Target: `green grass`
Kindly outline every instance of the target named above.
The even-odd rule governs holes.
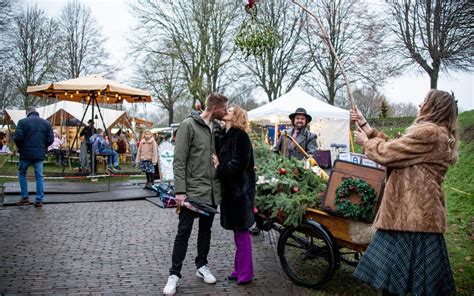
[[[445,236],[452,267],[457,287],[458,293],[462,295],[474,295],[474,289],[473,235],[472,229],[474,214],[474,140],[467,143],[461,143],[460,150],[460,157],[458,163],[449,170],[445,180],[444,188],[446,193],[447,209],[448,229]]]

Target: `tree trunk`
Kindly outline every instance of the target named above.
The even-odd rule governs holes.
[[[172,126],[171,125],[173,122],[174,115],[173,104],[169,110],[168,108],[169,116],[168,126]]]
[[[430,74],[430,88],[433,89],[437,89],[437,85],[439,74],[439,69],[433,69],[433,70]]]

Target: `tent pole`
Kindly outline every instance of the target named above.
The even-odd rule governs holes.
[[[84,119],[87,113],[87,111],[90,105],[91,101],[90,99],[88,103],[87,102],[86,108],[80,122],[79,128],[80,127],[83,125]],[[77,132],[71,145],[69,149],[70,150],[72,150],[73,147],[76,142],[77,138],[78,138],[79,132]]]

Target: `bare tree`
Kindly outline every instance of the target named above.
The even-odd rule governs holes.
[[[262,88],[266,94],[269,102],[290,91],[300,80],[304,75],[310,72],[312,68],[310,56],[303,42],[304,29],[304,25],[307,20],[306,13],[297,7],[289,1],[284,0],[258,1],[257,20],[274,28],[278,32],[280,39],[278,46],[266,49],[264,53],[260,56],[253,56],[247,61],[242,61],[255,79],[253,81],[254,86]]]
[[[363,88],[354,89],[353,94],[354,99],[357,103],[357,106],[365,116],[367,118],[377,118],[380,112],[380,107],[384,99],[386,99],[384,95],[379,93],[376,89],[368,87]]]
[[[174,109],[176,103],[183,100],[186,96],[186,86],[185,81],[183,78],[181,65],[172,57],[161,55],[150,55],[145,58],[146,62],[143,62],[141,67],[138,71],[138,81],[144,88],[151,89],[152,97],[156,98],[158,105],[166,110],[168,114],[168,126],[174,122]]]
[[[61,40],[64,41],[61,45],[61,62],[58,66],[58,78],[67,79],[76,78],[80,76],[95,73],[107,76],[114,72],[115,68],[107,63],[109,55],[105,48],[105,43],[106,39],[103,35],[99,26],[92,14],[90,8],[81,3],[77,0],[70,0],[62,9],[59,19],[59,27],[61,31]]]
[[[401,117],[416,116],[418,112],[418,109],[416,105],[410,102],[398,102],[396,103],[389,103],[390,107],[389,108],[391,117]]]
[[[238,15],[237,8],[240,1],[234,0],[200,0],[196,1],[176,0],[155,1],[151,0],[138,0],[131,4],[131,8],[138,22],[135,39],[144,41],[136,43],[135,47],[138,51],[173,57],[181,64],[189,93],[194,101],[198,100],[204,103],[205,96],[210,92],[221,90],[225,85],[226,70],[232,60],[233,52],[233,46],[232,42],[234,23]],[[172,46],[172,51],[168,50]]]
[[[396,74],[396,69],[390,61],[390,56],[385,48],[385,28],[373,13],[368,12],[362,0],[322,0],[314,3],[313,10],[320,18],[331,42],[352,83],[359,81],[374,88],[382,85],[387,78]],[[344,86],[343,76],[334,56],[320,36],[321,32],[317,26],[311,25],[308,29],[308,43],[316,72],[306,80],[310,87],[329,104],[334,105],[337,100],[338,93]]]
[[[474,62],[474,25],[474,6],[472,0],[392,0],[387,2],[389,9],[389,17],[388,21],[396,38],[392,46],[395,51],[399,53],[408,65],[415,63],[425,71],[430,77],[430,87],[436,89],[440,71],[451,69],[466,71],[472,69]]]
[[[0,68],[0,112],[4,109],[14,105],[15,101],[15,95],[13,82],[10,74],[10,70],[7,64],[7,51],[8,47],[7,32],[10,28],[13,17],[13,9],[11,0],[0,0]]]
[[[20,95],[21,101],[20,105],[25,108],[31,105],[36,105],[41,98],[28,95],[26,91],[28,86],[33,85],[38,85],[46,82],[54,72],[57,61],[59,56],[57,32],[58,28],[57,24],[53,19],[49,19],[44,12],[36,6],[32,6],[27,8],[15,16],[13,24],[7,35],[9,46],[7,52],[7,58],[6,65],[10,72],[11,78],[17,91]]]

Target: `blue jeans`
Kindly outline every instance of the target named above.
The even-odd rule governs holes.
[[[110,148],[100,149],[100,154],[108,155],[108,166],[112,166],[112,163],[114,167],[120,166],[119,165],[118,153]]]
[[[28,185],[26,176],[28,168],[33,165],[35,173],[36,187],[36,197],[35,202],[42,202],[44,197],[44,187],[43,164],[43,160],[36,160],[20,159],[19,164],[19,180],[21,191],[21,196],[24,200],[29,198],[28,189]]]
[[[136,144],[130,144],[131,151],[132,163],[133,164],[135,164],[136,159],[137,149]]]

